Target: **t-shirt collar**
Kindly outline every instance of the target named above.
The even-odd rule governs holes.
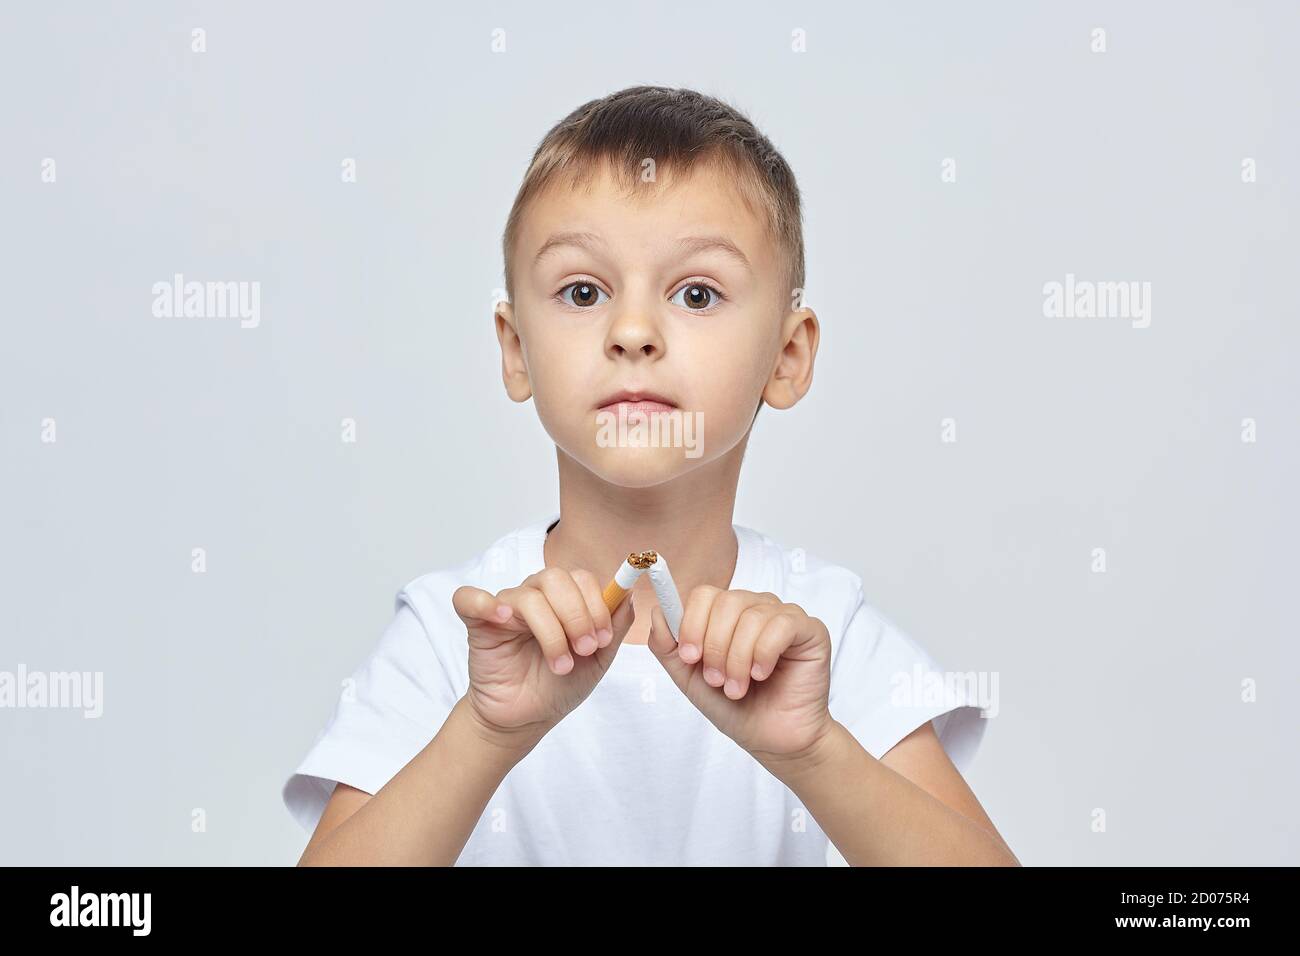
[[[761,542],[757,533],[750,528],[732,523],[732,527],[737,539],[737,561],[729,587],[730,590],[760,590],[755,585],[760,565],[759,556]],[[528,525],[518,532],[521,580],[540,571],[545,567],[544,543],[548,530],[560,517],[559,512],[552,512],[549,516]]]

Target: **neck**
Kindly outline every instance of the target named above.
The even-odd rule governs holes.
[[[655,550],[663,554],[684,602],[693,588],[704,584],[728,589],[737,562],[737,540],[732,526],[736,489],[747,437],[724,455],[662,485],[648,488],[624,488],[603,480],[557,447],[561,518],[545,539],[544,565],[592,571],[603,582],[609,579],[632,551]],[[648,578],[638,581],[636,592],[650,591]]]

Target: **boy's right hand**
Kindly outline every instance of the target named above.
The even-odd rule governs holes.
[[[591,571],[546,568],[513,587],[494,595],[475,586],[462,586],[453,593],[453,607],[467,627],[469,688],[465,696],[473,714],[485,728],[509,738],[539,739],[585,699],[609,667],[634,619],[630,594],[611,618],[602,596],[602,586]]]

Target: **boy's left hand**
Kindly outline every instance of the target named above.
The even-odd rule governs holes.
[[[660,607],[653,606],[649,645],[676,685],[718,729],[759,759],[796,757],[811,752],[834,725],[828,709],[831,644],[825,623],[806,614],[798,605],[783,603],[773,594],[704,586],[693,589],[685,603],[678,643],[674,641]]]

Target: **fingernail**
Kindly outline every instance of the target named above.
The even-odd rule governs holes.
[[[600,647],[605,647],[612,641],[612,631],[607,628],[602,628],[597,631],[596,636]]]
[[[556,659],[553,663],[553,670],[558,675],[564,675],[571,671],[574,665],[573,659],[567,654]]]
[[[704,670],[704,675],[706,682],[715,687],[719,685],[723,682],[723,673],[714,668],[710,667]]]
[[[740,685],[738,681],[734,679],[728,679],[724,686],[724,693],[731,698],[737,698],[740,694]]]
[[[763,668],[756,662],[751,669],[751,676],[755,679],[760,681],[763,677]]]
[[[496,611],[496,615],[498,619],[503,621],[508,619],[512,615],[512,610],[511,606],[503,604],[498,607]]]
[[[695,644],[681,644],[679,647],[679,654],[684,661],[691,663],[699,659],[700,655],[700,649]]]
[[[580,655],[589,655],[598,647],[595,637],[591,635],[582,635],[575,643],[575,648]]]

